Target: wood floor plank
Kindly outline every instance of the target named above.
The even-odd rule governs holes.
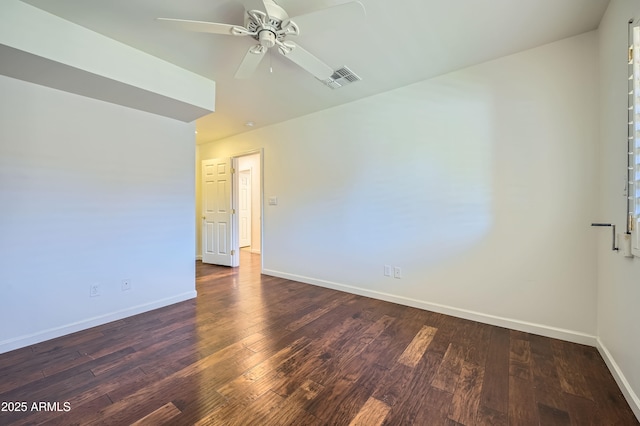
[[[530,341],[526,340],[516,339],[511,338],[510,343],[509,374],[512,376],[518,377],[522,379],[531,381],[533,377],[532,373]]]
[[[397,360],[409,344],[417,332],[422,327],[419,323],[414,323],[407,325],[402,315],[400,315],[392,322],[386,328],[373,342],[371,342],[363,352],[374,351],[376,354],[376,363],[390,369],[396,364]]]
[[[572,425],[589,426],[612,425],[617,423],[612,421],[610,422],[604,418],[598,410],[596,403],[588,399],[576,396],[572,394],[567,394],[565,398],[567,402],[567,412],[569,413]],[[633,423],[629,423],[631,426]]]
[[[245,407],[242,413],[234,418],[228,419],[223,419],[223,424],[227,424],[230,426],[242,426],[255,424],[257,425],[266,424],[266,420],[272,411],[276,410],[283,402],[284,398],[278,395],[273,392],[269,391]]]
[[[259,363],[244,374],[245,376],[251,380],[256,380],[273,370],[277,368],[293,356],[299,351],[304,349],[310,342],[308,339],[302,338],[292,344],[285,347],[264,361]]]
[[[344,375],[344,369],[352,360],[359,357],[366,349],[386,328],[395,319],[384,315],[360,332],[356,337],[347,342],[341,342],[340,351],[334,349],[335,356],[322,365],[322,369],[318,368],[312,372],[311,377],[320,383],[324,384],[337,378]],[[378,369],[372,368],[372,372]]]
[[[94,375],[97,376],[107,373],[117,368],[124,368],[124,370],[129,370],[131,365],[139,365],[151,357],[163,356],[166,353],[174,353],[180,346],[181,341],[188,338],[190,336],[186,335],[182,339],[174,340],[162,340],[155,343],[155,344],[128,354],[122,357],[114,359],[110,362],[105,362],[92,368],[91,370]]]
[[[56,401],[70,403],[70,411],[0,412],[0,425],[169,424],[173,426],[210,425],[281,425],[330,426],[354,424],[475,426],[480,425],[639,425],[597,349],[539,336],[261,274],[260,257],[242,249],[240,269],[196,263],[197,298],[0,355],[0,401]]]
[[[447,392],[432,387],[428,387],[424,399],[422,403],[418,403],[417,408],[414,412],[415,424],[427,425],[428,424],[440,424],[441,422],[446,422],[448,418],[448,413],[452,403],[453,395]]]
[[[331,410],[317,411],[307,408],[314,416],[322,420],[325,424],[332,425],[340,425],[347,424],[354,418],[371,395],[371,391],[365,388],[360,387],[356,385],[351,385],[344,394],[333,400],[335,405]],[[326,397],[326,394],[318,396],[317,400]]]
[[[403,392],[394,394],[395,399],[385,424],[442,424],[446,421],[453,394],[440,390],[428,385],[432,380],[444,357],[441,353],[428,351],[416,367],[411,368],[399,363],[396,366],[405,368],[409,376],[402,380]],[[388,381],[381,381],[377,392],[387,385]]]
[[[508,417],[510,425],[538,425],[539,421],[538,408],[535,402],[535,393],[531,381],[526,380],[516,376],[509,376],[509,410]]]
[[[125,323],[121,320],[119,321],[115,321],[104,326],[96,327],[80,332],[70,334],[57,339],[53,339],[35,344],[31,347],[33,354],[51,354],[56,351],[69,349],[76,351],[83,345],[93,342],[101,342],[105,337],[104,330],[115,328]]]
[[[381,381],[372,396],[390,406],[392,406],[401,401],[403,397],[411,391],[410,385],[415,372],[412,368],[398,362]]]
[[[377,388],[380,382],[388,375],[390,371],[384,367],[375,363],[371,363],[368,359],[362,356],[359,356],[351,359],[343,368],[344,376],[347,378],[355,381],[355,386],[365,389],[371,395]]]
[[[113,359],[122,357],[132,352],[132,348],[127,349],[110,354],[98,359],[93,360],[87,363],[64,370],[51,376],[41,378],[35,381],[26,383],[0,395],[0,400],[29,401],[46,401],[48,396],[55,395],[56,399],[69,397],[99,382],[94,377],[90,370],[94,365],[98,365],[102,362],[109,362]]]
[[[423,326],[422,328],[407,347],[398,360],[399,363],[412,367],[416,366],[429,346],[437,331],[437,329],[429,326]]]
[[[542,336],[531,336],[530,340],[532,359],[532,370],[536,401],[537,403],[563,411],[567,409],[563,390],[561,386],[555,361],[551,347],[551,339],[540,337]]]
[[[199,420],[191,424],[194,425],[208,426],[215,425],[220,425],[224,424],[226,418],[232,420],[241,416],[245,415],[245,407],[248,405],[249,401],[234,400],[221,405],[215,409],[201,415]]]
[[[314,370],[309,373],[309,378],[321,384],[326,384],[331,380],[333,380],[340,376],[340,368],[343,364],[343,357],[354,353],[355,349],[355,340],[358,334],[364,330],[367,325],[364,319],[359,318],[346,322],[352,324],[352,328],[347,330],[340,330],[339,336],[332,335],[328,338],[333,342],[321,348],[319,357],[325,362],[320,363]]]
[[[448,418],[462,424],[472,424],[475,422],[480,402],[482,388],[484,377],[484,368],[469,362],[465,361],[462,366],[460,379],[454,392],[449,413]]]
[[[383,402],[372,397],[370,397],[354,418],[350,421],[349,426],[378,426],[383,424],[387,415],[388,415],[390,408],[388,405]]]
[[[29,421],[24,424],[35,424],[49,426],[71,425],[80,424],[77,419],[86,418],[110,405],[112,402],[107,395],[102,395],[94,399],[87,401],[82,404],[77,404],[70,400],[71,408],[70,412],[60,413],[57,415],[53,415],[50,413],[41,413],[37,416],[28,418]]]
[[[571,422],[569,414],[565,411],[539,403],[538,406],[538,412],[540,420],[540,424],[547,426],[570,426]]]
[[[481,405],[489,409],[491,409],[486,411],[488,417],[495,417],[494,412],[500,413],[506,416],[508,409],[509,365],[509,330],[496,327],[492,329],[488,347],[488,353],[485,365],[485,373],[481,397]]]
[[[129,395],[132,389],[138,389],[142,387],[147,386],[157,380],[157,377],[146,375],[141,369],[134,369],[128,371],[126,375],[116,375],[108,378],[102,377],[99,381],[99,386],[90,386],[81,392],[77,392],[68,399],[74,411],[80,407],[103,396],[109,398],[110,403],[119,399],[111,399],[108,395],[117,391]]]
[[[18,388],[25,385],[36,382],[44,378],[45,376],[41,370],[31,371],[24,371],[20,369],[16,369],[16,371],[10,371],[2,375],[2,381],[0,381],[0,395],[10,392],[14,392]]]
[[[181,412],[171,401],[141,419],[131,424],[131,426],[159,425],[165,425],[170,424],[175,418],[181,414]]]
[[[280,385],[289,381],[277,371],[274,370],[257,379],[250,378],[243,374],[219,387],[216,391],[228,399],[241,399],[254,400],[270,390],[277,389]]]
[[[204,389],[201,384],[205,383],[213,389],[205,398],[206,404],[210,407],[218,406],[226,400],[214,390],[217,382],[222,382],[236,373],[230,368],[238,352],[244,349],[242,340],[192,364],[191,365],[156,382],[151,386],[139,389],[125,398],[120,400],[98,413],[92,421],[97,422],[107,419],[114,423],[126,423],[145,415],[145,407],[150,405],[155,409],[177,398],[185,391],[189,392]],[[202,396],[201,393],[196,393],[197,396]]]
[[[282,379],[280,385],[272,389],[281,396],[287,396],[300,387],[304,382],[310,378],[321,379],[321,382],[331,372],[338,369],[337,367],[326,365],[334,362],[334,355],[338,351],[329,351],[327,346],[336,341],[340,335],[329,333],[330,337],[325,341],[322,342],[318,341],[314,342],[307,347],[307,351],[301,351],[289,358],[287,363],[279,367],[276,371]]]
[[[331,420],[336,420],[336,411],[340,408],[344,408],[342,405],[345,399],[350,399],[354,396],[349,394],[354,388],[352,379],[342,377],[325,386],[323,390],[319,396],[305,406],[306,410],[317,417],[327,422]],[[343,421],[351,419],[344,416],[339,419]],[[363,405],[368,396],[362,402]]]
[[[475,425],[480,426],[508,426],[508,414],[498,411],[492,409],[482,405],[480,405],[476,418]]]
[[[488,347],[487,343],[490,339],[492,327],[488,327],[487,325],[473,321],[464,321],[462,326],[458,327],[452,340],[458,342],[461,346],[465,348],[465,360],[478,365],[483,365],[485,364],[488,351]]]
[[[32,345],[1,354],[0,359],[0,375],[5,375],[15,371],[15,365],[22,365],[25,372],[26,370],[24,366],[29,364],[37,356],[33,351],[34,346]],[[50,342],[55,345],[59,344],[57,339],[52,339]]]
[[[304,407],[308,401],[315,399],[319,393],[323,390],[323,386],[310,380],[306,380],[302,385],[282,401],[275,409],[270,411],[261,421],[265,424],[289,425],[312,424],[321,422],[305,410]]]
[[[448,348],[433,380],[432,385],[433,387],[452,393],[455,391],[460,375],[463,363],[464,363],[465,351],[463,347],[457,344],[451,343]]]
[[[637,420],[626,408],[626,404],[621,391],[612,375],[606,370],[599,367],[604,361],[596,348],[583,345],[571,345],[575,350],[571,352],[576,358],[575,362],[585,379],[587,388],[590,390],[594,401],[601,416],[606,419],[612,424],[630,425],[637,424]],[[603,401],[608,401],[604,405]]]
[[[589,388],[583,373],[579,367],[578,363],[570,361],[576,357],[572,352],[571,345],[564,342],[554,341],[552,346],[555,361],[561,386],[564,392],[588,399],[593,400],[592,392]]]
[[[344,294],[333,298],[321,307],[319,307],[297,319],[288,324],[285,328],[289,331],[294,331],[305,325],[309,324],[337,307],[342,304],[353,298],[355,296]]]

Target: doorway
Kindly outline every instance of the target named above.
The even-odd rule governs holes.
[[[262,250],[262,159],[261,152],[257,151],[232,157],[232,163],[235,170],[233,182],[233,207],[237,213],[234,217],[233,230],[235,237],[233,241],[237,241],[238,249],[248,251],[254,254],[261,254]]]
[[[262,149],[228,157],[201,160],[201,197],[202,218],[200,231],[202,254],[201,258],[203,263],[235,267],[240,265],[240,250],[248,251],[254,258],[259,255],[261,268],[263,247],[262,241],[263,185],[263,160]],[[239,213],[242,207],[244,211],[241,220]],[[243,239],[241,243],[241,232]]]

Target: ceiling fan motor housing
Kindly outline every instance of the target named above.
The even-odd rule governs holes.
[[[276,37],[276,33],[270,29],[268,28],[265,28],[261,29],[258,35],[258,40],[263,47],[270,48],[274,46],[275,45]]]

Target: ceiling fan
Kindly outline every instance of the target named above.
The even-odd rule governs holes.
[[[235,75],[236,79],[245,79],[251,76],[269,49],[276,46],[279,53],[331,87],[328,83],[337,80],[333,76],[348,80],[357,81],[360,77],[350,77],[343,69],[335,71],[328,65],[287,37],[300,35],[300,28],[296,21],[302,22],[305,30],[313,31],[315,26],[325,27],[326,23],[337,17],[350,19],[356,19],[365,13],[364,6],[358,1],[352,1],[334,6],[311,11],[297,17],[290,18],[285,10],[273,0],[261,0],[265,10],[246,10],[244,26],[229,24],[166,18],[157,18],[158,20],[183,30],[235,36],[249,36],[259,42],[249,48]],[[348,68],[343,67],[349,72]]]

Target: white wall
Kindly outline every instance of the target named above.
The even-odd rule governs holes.
[[[0,76],[0,240],[0,352],[19,347],[195,296],[193,251],[194,177],[194,125]],[[102,293],[99,297],[89,298],[89,285],[99,282]],[[121,279],[131,279],[133,290],[121,292]]]
[[[264,147],[264,196],[278,196],[279,206],[264,206],[263,260],[265,273],[281,276],[566,339],[594,344],[596,328],[596,233],[589,226],[597,214],[596,157],[598,135],[597,36],[592,32],[290,121],[201,146],[200,159],[227,156]],[[403,276],[400,280],[383,276],[383,265],[401,266]]]
[[[600,210],[599,221],[614,222],[622,233],[625,229],[626,203],[623,190],[626,175],[627,145],[627,25],[628,19],[640,16],[640,3],[635,0],[612,0],[600,25],[599,32],[601,105],[600,153],[599,158],[600,180]],[[637,329],[640,322],[640,258],[628,259],[611,250],[611,238],[609,232],[599,232],[598,247],[598,334],[600,347],[635,413],[640,419],[640,334]]]
[[[73,93],[189,122],[215,110],[215,82],[165,61],[18,0],[3,0],[0,5],[0,74]]]

